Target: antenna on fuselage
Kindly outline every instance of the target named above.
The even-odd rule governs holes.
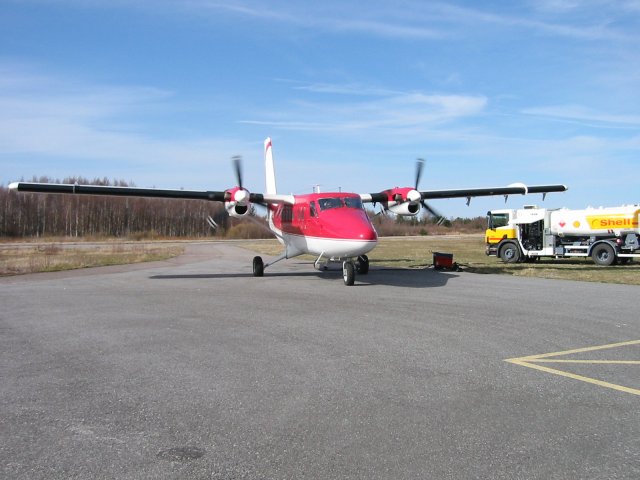
[[[315,194],[321,193],[320,189],[321,185],[320,184],[316,184],[314,185],[313,186],[313,193],[317,193]]]

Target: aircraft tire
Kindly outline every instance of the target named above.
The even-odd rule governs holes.
[[[356,269],[357,273],[362,274],[367,274],[369,271],[369,260],[367,255],[362,255],[358,257],[356,265]]]
[[[355,282],[355,267],[352,261],[343,261],[343,278],[345,286],[353,286]]]
[[[259,256],[257,256],[253,258],[253,276],[256,277],[260,277],[264,276],[264,264],[262,258]]]

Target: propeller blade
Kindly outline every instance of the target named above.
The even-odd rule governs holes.
[[[416,173],[415,186],[415,190],[418,190],[420,179],[421,177],[424,164],[424,159],[418,158],[416,162]]]
[[[423,200],[421,202],[422,207],[432,216],[437,219],[437,224],[440,225],[447,219],[442,215],[439,212],[429,205]]]
[[[423,200],[420,201],[423,208],[432,216],[436,219],[437,225],[441,225],[447,220],[444,216],[432,207]],[[423,158],[418,158],[416,164],[416,177],[415,190],[418,190],[423,168],[425,162]]]
[[[382,205],[379,212],[375,214],[376,217],[380,216],[385,217],[387,217],[387,212],[383,206]]]
[[[241,156],[233,156],[232,159],[238,184],[238,185],[242,190],[243,186],[242,176],[241,161]]]
[[[206,220],[209,226],[214,230],[218,229],[218,225],[210,215],[208,216],[207,216]]]

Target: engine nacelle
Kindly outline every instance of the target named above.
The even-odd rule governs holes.
[[[245,216],[250,213],[251,208],[250,204],[243,204],[235,202],[225,202],[225,208],[229,215],[233,217],[238,218]]]
[[[230,216],[238,218],[245,216],[251,212],[251,204],[249,200],[250,196],[248,191],[239,187],[234,188],[226,191],[225,194],[227,201],[225,201],[225,208]]]
[[[393,205],[389,205],[388,210],[389,211],[397,215],[406,216],[414,216],[420,213],[421,207],[420,203],[406,202],[402,203]]]
[[[416,190],[409,187],[402,188],[397,187],[383,192],[388,196],[389,200],[385,209],[397,215],[406,216],[414,216],[420,213],[421,207],[421,194]]]

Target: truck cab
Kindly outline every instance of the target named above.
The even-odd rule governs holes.
[[[497,255],[497,248],[501,241],[516,238],[516,231],[511,222],[516,210],[506,209],[496,210],[487,212],[487,228],[485,233],[486,249],[486,255]]]
[[[550,214],[551,210],[531,205],[518,210],[495,210],[488,212],[488,227],[485,235],[486,241],[486,254],[499,256],[505,263],[513,263],[529,258],[536,258],[543,255],[555,255],[555,237],[550,234],[549,225]]]

